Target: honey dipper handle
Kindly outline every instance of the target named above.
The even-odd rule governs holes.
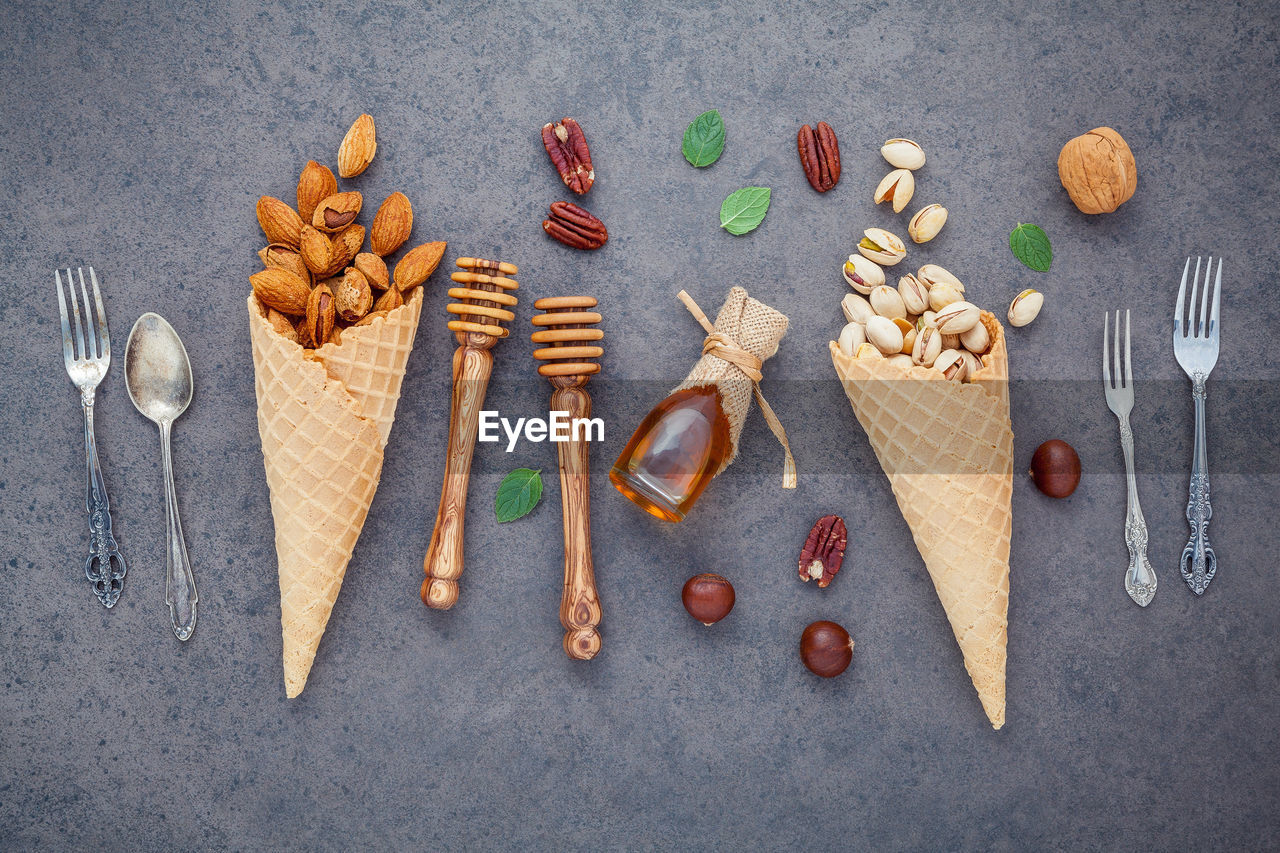
[[[458,580],[463,570],[463,538],[468,485],[480,414],[492,368],[493,356],[489,349],[461,346],[455,351],[453,359],[453,379],[448,452],[439,507],[429,547],[423,565],[426,576],[420,594],[424,604],[435,609],[449,609],[455,604],[459,593]]]
[[[566,631],[563,644],[568,657],[579,660],[590,660],[599,652],[602,642],[597,628],[601,620],[601,608],[595,584],[591,549],[590,508],[589,441],[571,440],[558,443],[564,531],[564,586],[560,610],[560,620]],[[551,410],[568,412],[570,419],[590,417],[591,399],[582,387],[557,388],[552,397]]]

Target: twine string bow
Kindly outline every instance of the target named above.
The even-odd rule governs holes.
[[[686,291],[682,290],[676,295],[708,334],[703,343],[703,355],[712,355],[735,366],[751,380],[754,397],[770,429],[781,445],[785,454],[783,481],[783,489],[795,489],[797,484],[797,473],[794,459],[784,427],[762,393],[759,383],[762,378],[762,360],[752,353],[743,349],[727,335],[718,331],[693,299]]]

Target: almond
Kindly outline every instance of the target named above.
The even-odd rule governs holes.
[[[376,255],[385,256],[391,254],[403,245],[409,237],[411,232],[413,216],[411,204],[406,196],[399,192],[393,192],[380,206],[371,225],[370,236],[372,250]]]
[[[275,309],[269,308],[267,314],[267,319],[272,328],[283,337],[295,343],[299,342],[297,331],[292,322],[283,314]]]
[[[339,148],[338,157],[339,174],[344,178],[350,178],[359,175],[369,166],[376,152],[376,140],[374,120],[369,114],[361,114],[348,131]]]
[[[273,197],[263,196],[258,200],[256,209],[258,221],[269,243],[281,243],[295,246],[299,246],[299,233],[303,223],[298,214],[290,207],[282,201]]]
[[[406,291],[423,284],[440,263],[446,247],[446,242],[432,242],[415,247],[405,254],[395,267],[394,281],[397,290]]]
[[[363,252],[356,255],[352,265],[364,275],[372,287],[381,290],[387,290],[390,286],[390,278],[388,269],[384,260],[376,254]]]
[[[374,312],[386,312],[401,307],[404,303],[403,295],[397,288],[391,288],[379,296],[373,305]]]
[[[364,275],[356,269],[348,268],[337,286],[333,291],[337,316],[346,322],[353,323],[361,319],[371,308],[373,301],[372,291],[368,282]]]
[[[332,236],[333,253],[331,264],[327,271],[331,276],[348,266],[360,251],[363,245],[365,236],[365,228],[357,223]]]
[[[353,325],[356,327],[365,326],[371,324],[375,319],[384,318],[388,316],[388,311],[384,310],[374,310],[367,314]]]
[[[297,275],[302,278],[310,285],[312,281],[312,274],[303,261],[297,248],[284,244],[272,244],[259,251],[258,255],[267,269],[273,268],[284,269]]]
[[[267,269],[250,276],[250,280],[255,294],[263,304],[284,314],[295,316],[305,315],[308,300],[311,294],[311,288],[301,277],[282,269]]]
[[[319,202],[311,218],[311,226],[319,230],[330,233],[341,231],[355,220],[362,206],[362,195],[357,190],[332,194]]]
[[[301,173],[297,185],[297,201],[298,211],[303,221],[310,221],[315,209],[322,200],[337,193],[338,189],[336,179],[329,168],[310,159]]]
[[[305,265],[317,276],[324,276],[332,262],[333,250],[333,245],[329,237],[308,225],[304,225],[301,230],[300,239],[300,255]]]

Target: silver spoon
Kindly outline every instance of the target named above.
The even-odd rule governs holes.
[[[191,367],[186,351],[176,332],[165,319],[154,313],[145,313],[133,326],[125,349],[125,379],[131,400],[140,413],[160,427],[162,461],[165,484],[167,527],[166,600],[170,610],[173,632],[183,642],[191,637],[196,623],[197,592],[180,522],[173,476],[170,437],[173,421],[186,410],[192,397],[193,387]]]

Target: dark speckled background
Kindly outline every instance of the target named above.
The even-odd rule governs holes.
[[[1265,849],[1280,846],[1280,661],[1276,575],[1277,179],[1280,166],[1280,20],[1270,3],[980,3],[455,4],[441,3],[3,3],[0,74],[0,152],[5,213],[0,248],[0,569],[0,847],[11,849],[747,848],[862,849]],[[450,613],[426,612],[416,595],[443,463],[448,385],[443,272],[432,283],[379,491],[303,697],[284,699],[272,529],[256,429],[244,296],[261,239],[251,209],[260,193],[289,197],[308,157],[333,162],[345,127],[363,110],[377,116],[379,156],[355,185],[374,203],[399,188],[415,202],[417,239],[448,239],[449,255],[499,255],[521,264],[524,300],[512,339],[500,345],[490,403],[513,416],[544,412],[549,386],[534,376],[527,333],[533,297],[580,291],[598,293],[606,319],[606,376],[590,386],[609,431],[594,456],[596,560],[605,610],[605,651],[591,664],[570,663],[559,648],[560,518],[557,483],[528,520],[497,526],[488,505],[501,474],[518,464],[555,470],[549,444],[478,451],[462,602]],[[1041,319],[1010,337],[1019,468],[1040,441],[1057,435],[1081,446],[1088,474],[1072,499],[1053,503],[1016,480],[1006,729],[989,730],[907,528],[836,384],[824,348],[839,327],[840,264],[862,226],[906,224],[868,198],[885,168],[875,149],[895,134],[919,139],[929,154],[912,207],[939,200],[952,210],[945,232],[908,262],[942,262],[997,312],[1025,285],[1048,294]],[[660,526],[612,493],[604,471],[642,415],[696,357],[701,335],[672,295],[685,286],[712,312],[733,282],[790,314],[794,329],[766,369],[766,390],[796,438],[800,489],[781,492],[777,446],[754,414],[740,457],[682,526]],[[79,409],[61,364],[51,270],[93,263],[103,282],[118,358],[100,393],[98,435],[120,543],[132,564],[119,606],[104,612],[81,575],[86,539]],[[1183,257],[1208,250],[1226,256],[1222,358],[1209,390],[1218,580],[1197,600],[1176,577],[1191,440],[1191,400],[1168,345],[1169,314]],[[195,366],[196,400],[175,431],[178,490],[201,595],[194,640],[177,644],[164,612],[162,495],[156,432],[128,403],[119,357],[132,320],[147,309],[163,313],[182,334]],[[1124,596],[1123,489],[1114,423],[1095,380],[1102,309],[1134,307],[1134,362],[1144,379],[1134,417],[1159,595],[1142,611]],[[537,141],[541,123],[576,115],[592,141],[600,181],[585,200],[613,235],[605,250],[581,255],[549,241],[537,226],[549,202],[566,196]],[[1106,218],[1078,215],[1057,182],[1055,156],[1065,140],[1101,123],[1118,127],[1136,152],[1141,184],[1132,202]],[[823,592],[795,580],[794,558],[813,519],[841,512],[854,532],[844,574]],[[795,658],[802,626],[824,616],[844,622],[858,640],[855,667],[839,680],[818,681]],[[838,189],[819,197],[803,182],[793,146],[796,127],[822,118],[839,132],[845,170]],[[715,568],[734,579],[739,605],[726,622],[705,630],[679,608],[685,577]],[[729,145],[713,168],[693,171],[678,154],[683,125],[712,105],[726,117]],[[774,187],[773,207],[759,231],[737,239],[716,228],[720,199],[745,183]],[[1053,271],[1033,274],[1009,256],[1005,237],[1017,221],[1041,223],[1055,242]]]

